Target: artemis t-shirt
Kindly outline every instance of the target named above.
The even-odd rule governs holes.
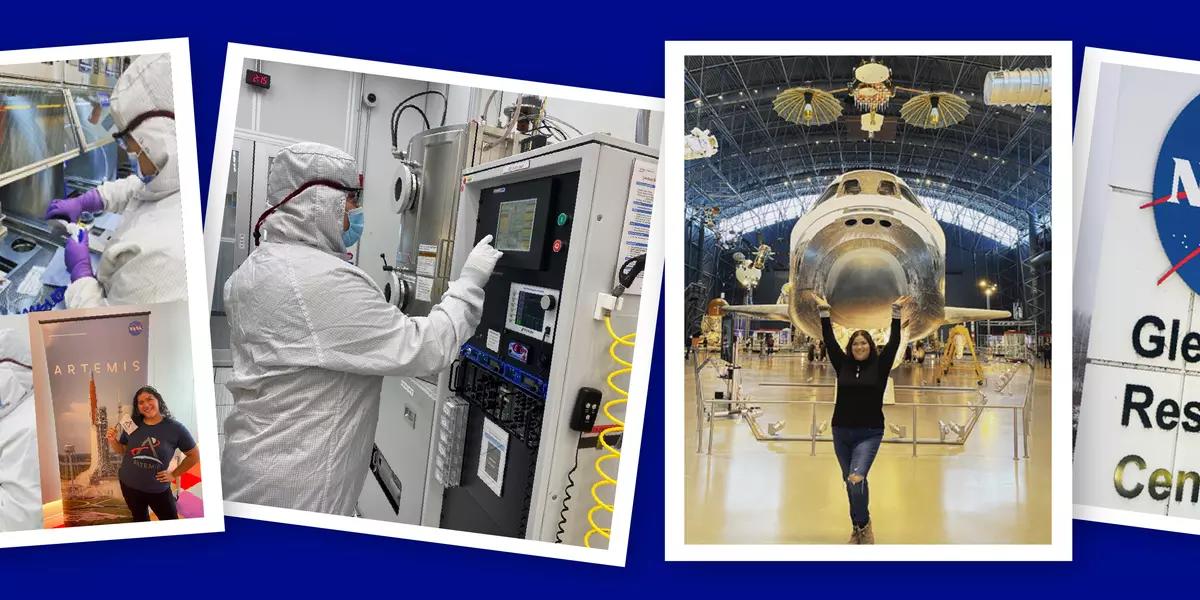
[[[148,493],[161,493],[170,489],[170,485],[156,480],[156,473],[167,469],[176,449],[185,452],[192,450],[196,445],[194,439],[182,424],[172,419],[165,419],[154,425],[140,424],[131,434],[127,434],[122,430],[119,441],[127,447],[118,475],[121,482],[130,487]]]

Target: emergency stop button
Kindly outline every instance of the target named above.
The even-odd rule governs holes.
[[[553,242],[552,249],[554,253],[559,253],[565,246],[564,242],[560,239],[557,239]]]

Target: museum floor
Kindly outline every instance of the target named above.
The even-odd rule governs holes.
[[[1050,369],[1035,369],[1028,459],[1013,461],[1013,411],[984,408],[964,445],[919,444],[914,458],[912,443],[884,443],[870,473],[871,512],[877,544],[1020,544],[1049,543],[1051,531],[1050,402]],[[850,530],[846,492],[830,442],[817,442],[815,457],[809,441],[759,441],[743,418],[715,420],[711,454],[697,453],[697,437],[693,361],[687,360],[685,392],[686,542],[691,544],[846,543]],[[742,389],[751,402],[790,399],[833,399],[833,388],[763,387],[763,382],[833,383],[832,369],[826,365],[810,365],[798,355],[780,354],[768,359],[753,354],[743,360]],[[976,404],[981,400],[975,392],[935,393],[900,389],[895,392],[896,404],[885,407],[886,439],[911,439],[913,403]],[[786,421],[779,435],[807,435],[812,423],[811,404],[763,404],[757,423],[765,436],[769,424]],[[994,390],[1010,366],[987,367],[987,406],[1019,406],[1024,400],[1029,372],[1022,367],[1001,393]],[[917,440],[939,439],[939,421],[965,426],[973,409],[926,407],[917,409]],[[904,365],[893,373],[897,386],[932,383],[939,371],[933,366]],[[942,385],[972,388],[976,377],[970,369],[955,367]],[[726,387],[714,368],[704,368],[700,381],[706,397]],[[833,405],[818,405],[816,421],[826,437]]]

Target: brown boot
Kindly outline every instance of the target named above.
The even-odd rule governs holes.
[[[874,544],[875,540],[872,527],[872,523],[868,522],[864,527],[857,529],[859,540],[858,544]]]
[[[857,527],[852,525],[852,534],[846,544],[857,545],[862,543],[861,536],[861,530]]]

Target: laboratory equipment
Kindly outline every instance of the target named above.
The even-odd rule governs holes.
[[[54,262],[64,242],[62,236],[42,219],[50,200],[78,194],[123,175],[122,162],[127,160],[106,129],[109,96],[128,60],[125,56],[0,66],[0,264],[0,314],[46,308],[69,281],[59,282],[55,277],[60,270]],[[91,249],[97,253],[105,246],[104,235],[119,223],[119,215],[97,216],[96,223],[89,225]]]
[[[419,523],[458,530],[549,541],[556,539],[568,473],[578,459],[573,502],[567,507],[564,542],[579,545],[589,527],[587,515],[593,503],[587,491],[599,478],[588,466],[601,453],[594,435],[570,429],[579,396],[589,398],[586,410],[595,411],[595,396],[581,393],[585,388],[604,390],[604,403],[616,399],[607,384],[614,367],[606,325],[627,335],[636,329],[641,284],[634,284],[618,303],[612,299],[618,268],[632,256],[644,252],[648,238],[657,155],[653,149],[600,134],[591,134],[463,170],[454,228],[460,242],[450,248],[454,259],[448,275],[453,280],[475,241],[493,234],[496,248],[505,252],[485,290],[486,298],[481,323],[454,367],[439,374],[437,385],[422,390],[430,393],[428,425],[408,426],[405,418],[384,415],[390,403],[402,412],[406,397],[396,402],[385,393],[376,440],[381,449],[390,442],[394,449],[386,453],[394,468],[398,460],[413,461],[414,470],[403,483],[403,496],[422,498]],[[380,502],[381,488],[368,471],[360,509]],[[449,407],[465,406],[465,420],[447,417]],[[463,440],[461,454],[447,456],[457,436]],[[615,425],[600,411],[598,429]],[[603,470],[615,476],[618,464],[610,461]],[[627,348],[617,350],[626,361],[632,356]],[[415,476],[423,465],[426,471],[423,481]],[[402,448],[426,448],[408,455]],[[617,380],[627,389],[624,371]],[[366,509],[363,516],[381,518]],[[612,490],[602,492],[612,503]]]
[[[400,217],[399,242],[391,269],[387,270],[391,277],[384,289],[387,299],[410,316],[424,316],[438,303],[449,282],[450,258],[455,240],[455,223],[463,169],[515,154],[522,136],[504,138],[504,129],[473,122],[430,129],[417,134],[410,139],[407,150],[394,152],[399,161],[393,180],[392,207]]]

